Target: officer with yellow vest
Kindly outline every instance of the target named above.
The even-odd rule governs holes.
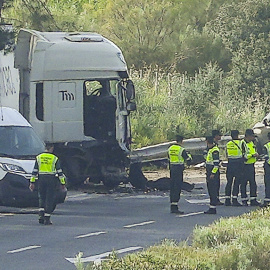
[[[218,201],[218,192],[219,170],[219,165],[220,161],[219,156],[219,150],[218,146],[214,143],[214,141],[213,137],[207,137],[207,146],[208,150],[206,158],[206,175],[207,187],[210,198],[210,205],[209,210],[208,210],[203,213],[208,214],[216,214],[216,208]]]
[[[242,142],[239,138],[239,131],[237,130],[232,130],[231,133],[232,140],[227,143],[226,146],[226,152],[228,159],[228,164],[226,173],[227,183],[225,189],[225,206],[242,206],[237,200],[239,192],[239,189],[242,177],[242,174],[244,166],[244,162],[242,148]],[[231,194],[232,196],[232,201],[231,198]]]
[[[38,185],[39,207],[39,224],[51,225],[50,217],[54,209],[56,193],[58,185],[58,181],[60,181],[62,190],[66,189],[65,185],[66,181],[59,162],[58,157],[53,154],[54,147],[53,144],[48,143],[46,146],[46,152],[39,154],[36,158],[36,160],[30,181],[30,190],[33,191],[35,187],[35,182],[38,177]],[[55,176],[58,175],[58,178]]]
[[[254,131],[251,129],[247,129],[245,133],[245,137],[242,142],[243,142],[244,159],[245,159],[244,165],[243,176],[240,186],[242,202],[243,205],[245,206],[249,205],[247,203],[248,199],[246,191],[247,187],[247,183],[249,182],[250,188],[250,205],[253,206],[260,206],[260,204],[257,200],[257,185],[255,179],[255,162],[256,162],[259,155],[256,150],[256,147],[254,143],[255,137]]]
[[[265,162],[264,165],[264,174],[265,192],[265,197],[264,201],[263,206],[269,206],[270,202],[270,131],[268,134],[268,142],[265,144],[263,149]]]
[[[182,187],[183,179],[184,163],[185,161],[189,164],[191,160],[191,156],[187,154],[187,153],[183,146],[182,145],[183,137],[177,134],[176,139],[176,143],[170,146],[168,150],[169,161],[170,171],[170,197],[171,209],[171,213],[181,214],[185,213],[183,212],[178,210],[178,203],[180,199],[181,187]]]

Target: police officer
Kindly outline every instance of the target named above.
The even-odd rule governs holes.
[[[178,203],[180,198],[181,189],[183,181],[184,162],[190,163],[191,159],[190,155],[188,155],[186,151],[182,145],[183,139],[183,137],[177,134],[176,139],[176,143],[170,146],[168,150],[169,161],[170,171],[170,197],[171,209],[171,213],[183,214],[185,212],[179,211],[178,207]]]
[[[38,185],[39,207],[39,224],[51,225],[50,217],[54,209],[56,193],[58,185],[58,182],[60,179],[61,187],[65,191],[65,177],[60,166],[58,158],[53,153],[54,148],[53,144],[46,144],[46,149],[44,153],[42,153],[36,157],[36,160],[30,181],[30,185],[29,187],[32,192],[35,187],[36,178],[38,178]],[[55,177],[57,173],[59,180]]]
[[[226,173],[227,183],[225,189],[225,206],[242,206],[237,200],[239,192],[240,183],[241,183],[243,169],[244,163],[242,148],[242,142],[239,138],[239,131],[237,130],[232,130],[231,133],[232,140],[227,143],[226,146],[226,152],[228,159],[228,164]],[[232,202],[231,199],[231,194],[232,196]],[[233,189],[232,191],[232,187],[233,185]]]
[[[218,143],[221,139],[222,134],[221,134],[220,130],[214,129],[216,130],[212,130],[212,135],[214,142],[215,145],[218,146]],[[217,205],[223,205],[223,203],[219,200],[220,188],[220,173],[218,170],[218,173],[216,177],[217,181],[217,186],[216,184],[217,190],[217,199],[218,197]]]
[[[218,187],[219,167],[220,160],[219,157],[219,150],[218,146],[214,143],[214,141],[213,137],[207,137],[207,144],[208,150],[206,158],[206,175],[207,187],[210,198],[210,206],[208,210],[203,213],[208,214],[216,214],[216,206],[218,202],[218,190],[217,185]]]
[[[267,135],[268,137],[268,141],[264,146],[263,151],[265,160],[264,167],[264,174],[265,192],[265,197],[263,205],[264,207],[269,206],[270,202],[270,131]]]
[[[245,206],[249,205],[247,203],[248,200],[246,191],[247,187],[247,183],[249,182],[250,188],[250,205],[253,206],[260,206],[260,204],[257,200],[257,185],[255,179],[255,163],[257,159],[259,156],[256,150],[256,148],[253,141],[255,140],[255,135],[252,129],[247,129],[245,133],[245,137],[242,142],[242,147],[244,155],[245,160],[244,164],[243,177],[240,186],[242,202],[243,205]]]

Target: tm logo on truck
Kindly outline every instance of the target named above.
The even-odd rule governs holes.
[[[75,95],[72,93],[70,93],[66,90],[62,90],[58,92],[61,93],[62,101],[68,101],[75,100]]]
[[[75,83],[67,82],[62,82],[64,83],[60,83],[58,87],[58,103],[60,108],[74,108],[76,105],[76,85]]]

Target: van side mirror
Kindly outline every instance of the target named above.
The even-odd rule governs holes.
[[[134,102],[128,102],[127,105],[127,111],[131,112],[132,111],[136,111],[137,107],[136,109],[136,103]]]
[[[135,97],[135,88],[133,83],[132,80],[127,80],[126,89],[126,96],[128,101],[133,100]]]

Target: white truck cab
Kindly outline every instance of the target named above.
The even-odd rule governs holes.
[[[87,178],[94,182],[102,180],[104,184],[114,186],[127,179],[127,168],[129,164],[128,155],[130,150],[131,136],[129,113],[136,109],[134,101],[135,93],[133,84],[128,75],[127,66],[121,51],[116,45],[104,37],[96,33],[83,32],[79,33],[55,32],[42,32],[25,29],[21,29],[18,35],[15,51],[14,67],[19,71],[19,78],[20,86],[17,95],[18,102],[13,103],[18,107],[20,112],[31,124],[39,136],[46,142],[55,143],[55,154],[59,156],[64,171],[67,176],[69,184],[82,182]]]

